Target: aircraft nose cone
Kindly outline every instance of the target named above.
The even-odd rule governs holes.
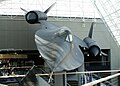
[[[99,47],[94,46],[90,48],[89,51],[90,56],[95,57],[99,55],[100,54],[100,50]]]

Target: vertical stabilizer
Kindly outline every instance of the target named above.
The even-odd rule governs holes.
[[[47,14],[56,3],[57,2],[54,3],[46,10],[43,12]]]
[[[88,37],[92,38],[93,31],[94,27],[94,22],[92,22],[91,26]]]

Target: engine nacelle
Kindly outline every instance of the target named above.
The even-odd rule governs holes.
[[[29,11],[25,16],[26,21],[31,24],[39,23],[40,20],[47,20],[47,16],[44,12],[38,11]]]
[[[90,56],[96,57],[96,56],[100,55],[101,51],[101,50],[98,45],[97,42],[92,39],[88,37],[86,37],[83,41],[87,44],[88,48],[88,52]]]

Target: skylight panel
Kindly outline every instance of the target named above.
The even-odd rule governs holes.
[[[0,15],[24,15],[24,12],[19,8],[21,7],[29,11],[30,10],[38,10],[42,11],[46,10],[49,6],[55,2],[56,2],[56,4],[51,10],[48,14],[48,16],[56,16],[71,17],[80,17],[95,18],[100,18],[100,17],[97,12],[90,0],[63,0],[65,1],[57,0],[2,0],[0,3]],[[89,7],[89,11],[88,9]]]

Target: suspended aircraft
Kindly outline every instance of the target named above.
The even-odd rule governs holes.
[[[92,39],[92,35],[94,26],[94,23],[92,23],[90,29],[88,37],[85,37],[83,40],[76,36],[72,32],[68,27],[64,26],[61,27],[52,23],[48,21],[47,20],[47,14],[50,10],[55,4],[54,2],[48,9],[43,12],[38,10],[33,10],[28,12],[28,11],[22,8],[21,9],[26,12],[25,18],[28,23],[31,24],[40,24],[39,29],[35,34],[35,40],[37,47],[38,50],[41,56],[45,61],[53,72],[68,71],[73,70],[80,67],[84,64],[84,52],[87,51],[87,54],[93,57],[95,57],[101,54],[101,50],[99,46],[96,41]]]
[[[44,11],[44,12],[37,10],[28,11],[22,8],[21,9],[26,13],[25,17],[26,21],[30,24],[40,24],[39,29],[35,34],[35,40],[37,48],[40,54],[40,57],[42,57],[51,70],[50,78],[49,79],[48,83],[49,83],[52,78],[53,71],[54,72],[58,72],[69,71],[80,68],[79,69],[78,71],[84,71],[84,56],[87,52],[87,55],[96,58],[97,56],[104,55],[106,56],[106,54],[102,52],[99,46],[95,40],[92,37],[94,26],[94,22],[91,24],[88,36],[83,39],[83,40],[78,37],[74,34],[72,32],[69,27],[63,26],[62,27],[54,24],[48,21],[47,20],[47,14],[50,10],[55,4],[54,2],[47,10]],[[36,81],[33,80],[28,77],[27,77],[24,79],[28,81],[23,81],[23,83],[27,84],[31,84],[28,82],[32,82],[34,85],[35,86],[39,86],[39,84],[38,82],[42,79],[39,77],[35,77],[34,75]],[[46,86],[48,86],[50,85],[46,83],[45,82]]]

